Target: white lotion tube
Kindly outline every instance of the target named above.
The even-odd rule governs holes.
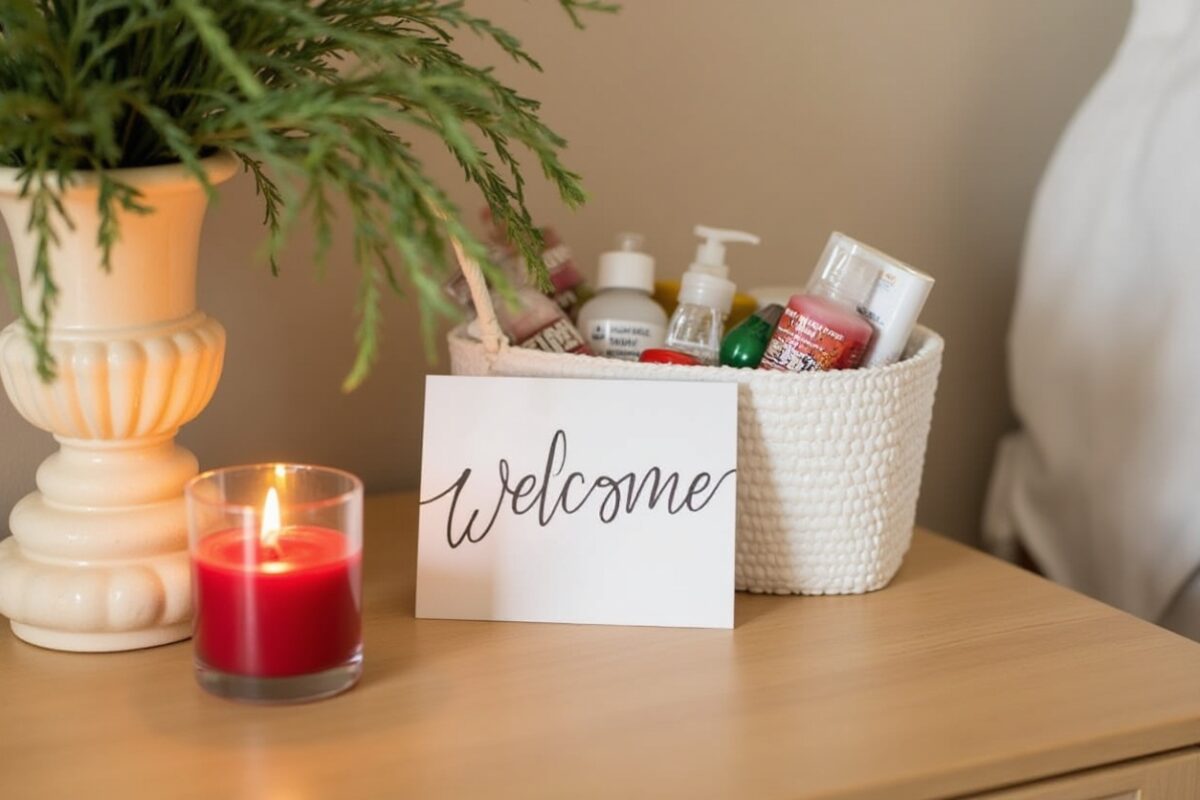
[[[870,321],[875,331],[862,362],[861,367],[882,366],[896,362],[902,357],[911,334],[935,280],[929,275],[890,258],[880,259],[880,275],[868,300],[857,310]]]

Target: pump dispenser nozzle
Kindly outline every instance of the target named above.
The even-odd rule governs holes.
[[[688,270],[728,278],[729,269],[725,262],[725,243],[730,242],[748,243],[756,245],[761,242],[758,236],[742,231],[713,228],[697,224],[694,229],[694,233],[705,240],[697,248],[695,259]]]
[[[704,305],[718,310],[727,315],[731,307],[736,287],[729,279],[729,268],[725,262],[725,243],[732,242],[758,244],[761,240],[755,235],[741,231],[721,229],[697,225],[693,231],[704,240],[697,248],[695,259],[683,276],[678,302]]]

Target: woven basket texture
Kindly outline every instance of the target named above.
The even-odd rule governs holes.
[[[794,374],[755,370],[634,363],[586,356],[548,353],[499,344],[493,353],[484,343],[469,338],[461,326],[449,335],[452,372],[464,375],[738,382],[737,589],[780,594],[855,594],[883,588],[895,574],[910,544],[943,346],[942,338],[926,328],[917,328],[904,361],[886,367],[832,372]]]

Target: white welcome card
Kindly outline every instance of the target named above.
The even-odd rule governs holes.
[[[438,618],[726,628],[733,626],[737,425],[737,384],[479,377],[429,376],[426,383],[416,606],[417,617]]]

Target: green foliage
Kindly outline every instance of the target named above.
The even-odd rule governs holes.
[[[92,171],[98,182],[104,269],[119,235],[116,210],[144,211],[137,191],[120,180],[119,168],[180,162],[208,188],[200,159],[222,149],[235,155],[255,179],[268,230],[271,269],[288,232],[304,218],[315,232],[319,265],[324,263],[332,234],[332,195],[344,196],[352,219],[354,260],[359,273],[357,355],[344,387],[351,390],[367,376],[378,353],[383,292],[402,290],[403,276],[416,291],[428,348],[435,314],[454,312],[438,287],[447,261],[447,235],[461,240],[467,252],[493,272],[483,247],[463,225],[443,189],[430,179],[403,132],[425,128],[444,143],[533,268],[540,269],[540,238],[525,205],[524,178],[514,147],[529,151],[568,207],[584,201],[578,178],[559,161],[565,141],[540,120],[538,103],[500,82],[489,68],[469,64],[452,48],[453,36],[464,31],[489,39],[514,61],[541,69],[512,34],[467,11],[458,0],[0,0],[0,164],[19,168],[19,180],[32,205],[37,244],[33,275],[40,301],[35,308],[18,307],[45,379],[55,374],[47,340],[57,292],[49,256],[59,231],[69,225],[59,201],[63,186],[76,171]],[[577,27],[580,12],[614,8],[594,0],[558,0]]]

